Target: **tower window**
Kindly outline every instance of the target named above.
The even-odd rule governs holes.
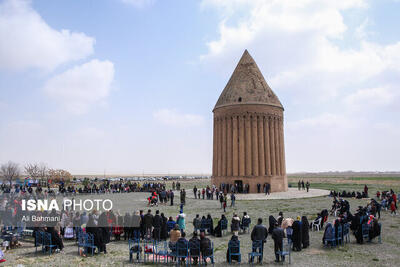
[[[242,98],[240,96],[238,99],[238,102],[242,102]]]

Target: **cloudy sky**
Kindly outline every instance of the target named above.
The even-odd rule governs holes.
[[[212,109],[246,47],[258,64],[266,79],[285,107],[285,132],[287,172],[344,170],[367,171],[388,171],[400,169],[400,18],[400,0],[392,0],[112,0],[50,1],[0,0],[0,163],[12,160],[23,165],[28,162],[46,162],[50,167],[67,169],[76,174],[92,173],[210,173],[212,157]]]

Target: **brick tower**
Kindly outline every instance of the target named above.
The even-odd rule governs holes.
[[[231,77],[219,98],[213,110],[214,116],[213,141],[213,156],[212,183],[218,187],[222,184],[229,185],[237,185],[239,192],[243,190],[248,186],[250,193],[256,193],[259,184],[262,192],[265,185],[269,184],[272,192],[287,191],[288,186],[286,173],[284,143],[283,114],[284,109],[278,98],[268,85],[254,60],[246,49]]]

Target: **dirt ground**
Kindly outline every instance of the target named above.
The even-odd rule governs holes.
[[[382,244],[378,244],[377,240],[363,245],[356,244],[354,236],[351,236],[351,243],[332,249],[322,247],[322,232],[310,232],[310,247],[300,252],[292,252],[292,266],[396,266],[400,261],[400,216],[391,216],[389,212],[383,210],[381,219],[382,227]],[[65,251],[59,254],[44,255],[40,252],[36,253],[32,242],[24,242],[22,248],[14,249],[5,253],[6,262],[0,265],[5,266],[118,266],[129,265],[129,254],[127,241],[113,241],[107,245],[108,255],[101,254],[85,258],[78,255],[77,245],[72,241],[64,241]],[[283,212],[285,217],[295,218],[306,214],[310,220],[323,209],[330,209],[332,202],[331,197],[318,197],[314,198],[281,200],[237,200],[235,208],[228,207],[226,215],[229,221],[235,211],[241,216],[246,210],[252,219],[252,227],[260,216],[264,222],[267,226],[269,214],[277,217],[279,211]],[[192,221],[196,214],[204,215],[211,214],[215,224],[223,213],[217,200],[199,200],[188,198],[184,210],[186,214],[186,225],[189,239],[193,230]],[[146,193],[131,193],[127,194],[112,194],[104,196],[114,201],[114,209],[120,210],[121,214],[141,209],[147,210]],[[216,266],[226,266],[226,251],[230,233],[221,238],[210,237],[214,243]],[[238,237],[241,241],[242,264],[248,264],[248,254],[251,249],[250,234],[242,234]],[[179,209],[178,202],[180,197],[175,197],[175,206],[163,205],[151,208],[154,214],[157,209],[169,216],[177,216]],[[273,241],[269,235],[264,252],[263,265],[274,264]],[[187,194],[192,194],[191,190],[195,183],[199,188],[209,184],[210,180],[182,181],[182,187],[187,189]],[[349,199],[353,214],[358,206],[365,206],[369,200]],[[364,184],[350,183],[354,180],[344,179],[346,183],[361,191]],[[393,185],[377,184],[381,190],[388,189]],[[323,183],[323,180],[310,180],[312,185]],[[326,178],[330,184],[341,183],[331,178]],[[297,182],[299,178],[293,178],[292,183]],[[330,216],[328,221],[333,221],[334,217]],[[91,198],[99,198],[97,195]]]

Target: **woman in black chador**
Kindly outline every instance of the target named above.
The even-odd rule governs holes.
[[[168,238],[167,223],[168,219],[165,217],[164,213],[161,213],[161,220],[162,218],[161,226],[160,239],[162,240],[166,240]]]
[[[88,222],[86,226],[86,231],[89,235],[89,233],[93,235],[94,243],[94,245],[98,248],[98,252],[104,252],[106,251],[105,247],[105,243],[104,243],[102,234],[100,228],[99,228],[96,226],[92,215],[90,215],[89,218]],[[91,248],[88,248],[88,253],[91,253]]]
[[[309,224],[308,220],[306,216],[302,216],[301,220],[302,224],[302,241],[303,249],[306,248],[310,245],[309,238]]]
[[[99,216],[98,225],[99,231],[102,237],[102,239],[105,245],[104,246],[104,253],[108,253],[106,251],[106,244],[110,242],[110,228],[108,223],[107,216],[106,212],[104,212]]]
[[[270,215],[269,218],[269,226],[268,233],[271,234],[272,234],[272,233],[274,229],[276,224],[277,224],[277,220],[273,217],[275,216]]]
[[[292,226],[293,232],[292,236],[293,244],[293,250],[296,251],[301,251],[302,247],[302,226],[300,220],[299,222],[300,218],[299,216],[296,221],[293,222]]]

